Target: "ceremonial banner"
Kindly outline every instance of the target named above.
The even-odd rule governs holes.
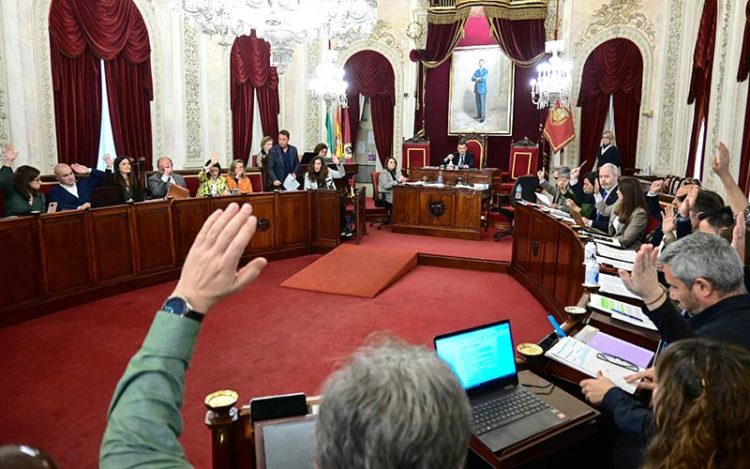
[[[351,131],[349,120],[349,115],[348,111],[346,112],[342,112],[343,136],[343,149],[344,157],[346,162],[351,162],[353,155]]]
[[[549,109],[547,119],[544,128],[543,135],[549,142],[553,152],[557,152],[571,142],[575,137],[575,131],[572,117],[572,113],[570,109],[562,106],[558,100],[555,106]]]

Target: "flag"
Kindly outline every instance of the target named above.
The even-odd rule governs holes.
[[[338,158],[342,158],[343,154],[342,126],[342,116],[341,107],[339,106],[336,111],[335,130],[335,153]]]
[[[351,161],[353,157],[353,152],[351,140],[351,130],[349,122],[349,118],[348,109],[344,109],[342,113],[343,139],[343,151],[344,157],[346,161]]]
[[[334,131],[332,122],[331,117],[331,113],[329,110],[326,114],[326,120],[325,125],[326,129],[327,143],[329,150],[329,154],[334,152]]]
[[[545,123],[543,135],[549,142],[553,152],[557,152],[571,142],[575,137],[575,132],[574,125],[570,108],[565,107],[558,101],[555,105],[549,109],[547,119]]]

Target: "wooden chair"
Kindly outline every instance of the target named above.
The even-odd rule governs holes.
[[[464,137],[467,145],[467,151],[473,153],[476,159],[475,166],[477,169],[481,169],[485,167],[487,159],[487,137],[478,135],[468,135]]]
[[[417,140],[411,139],[405,141],[402,145],[402,152],[401,169],[408,175],[410,168],[421,168],[430,165],[430,146],[429,141],[418,139]]]
[[[502,181],[499,192],[503,198],[508,197],[513,189],[516,181],[519,177],[526,175],[533,175],[537,172],[538,164],[539,150],[536,143],[525,138],[522,140],[511,145],[509,172],[502,172]]]

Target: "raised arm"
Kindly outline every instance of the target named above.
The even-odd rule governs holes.
[[[720,142],[714,154],[711,165],[714,172],[720,179],[725,189],[729,203],[734,214],[742,213],[748,205],[748,199],[742,190],[732,177],[729,168],[730,159],[729,150],[723,142]]]

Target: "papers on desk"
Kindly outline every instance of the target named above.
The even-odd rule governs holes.
[[[535,192],[536,197],[540,204],[547,206],[551,205],[552,202],[550,198],[545,194],[539,192]]]
[[[597,248],[597,252],[600,256],[628,263],[633,263],[636,256],[636,250],[631,250],[615,249],[606,243],[596,239],[595,243]]]
[[[651,362],[655,354],[655,352],[628,342],[619,338],[602,332],[593,326],[587,325],[580,332],[575,335],[576,339],[599,351],[622,358],[631,362],[641,368],[646,368]]]
[[[622,246],[618,240],[605,235],[593,232],[587,231],[587,233],[594,239],[596,243],[605,246],[618,248]]]
[[[605,296],[596,294],[592,294],[588,304],[593,308],[611,315],[613,319],[616,319],[643,328],[656,331],[657,329],[653,323],[642,311],[639,307]]]
[[[599,265],[606,264],[611,266],[617,269],[623,269],[627,271],[632,271],[633,265],[632,263],[614,260],[597,255],[596,260]]]
[[[294,175],[290,173],[287,176],[283,183],[284,188],[288,191],[295,191],[299,188],[300,184],[299,183]]]
[[[624,377],[643,369],[636,366],[637,370],[613,363],[604,359],[599,351],[592,347],[572,337],[564,337],[559,340],[545,355],[552,359],[592,377],[596,377],[600,370],[604,376],[610,379],[619,387],[629,393],[633,394],[638,386],[634,383],[632,384],[625,382]]]
[[[621,278],[617,276],[600,273],[599,280],[600,292],[623,297],[630,298],[641,301],[642,298],[632,293],[626,288],[624,283]]]

